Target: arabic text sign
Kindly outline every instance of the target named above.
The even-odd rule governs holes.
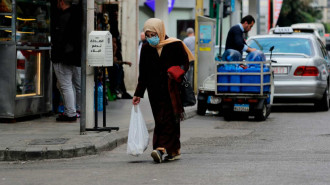
[[[88,65],[91,66],[112,66],[113,64],[113,56],[112,41],[112,37],[109,31],[93,31],[89,34],[88,45],[88,53],[87,51],[88,57]]]

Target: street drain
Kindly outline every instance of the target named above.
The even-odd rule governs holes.
[[[70,139],[66,138],[49,138],[47,139],[35,139],[30,142],[29,141],[29,145],[53,145],[64,144]]]

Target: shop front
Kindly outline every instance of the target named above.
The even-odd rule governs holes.
[[[0,118],[15,118],[32,115],[47,113],[52,110],[52,73],[50,59],[50,17],[51,3],[46,0],[40,0],[36,1],[28,0],[0,0],[0,90]]]

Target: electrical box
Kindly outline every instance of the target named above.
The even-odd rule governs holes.
[[[208,88],[206,89],[215,89],[215,87],[212,82],[211,84],[212,88],[205,84],[207,78],[215,73],[214,71],[215,61],[214,52],[216,37],[216,21],[217,20],[202,16],[198,16],[198,37],[195,39],[198,39],[198,65],[197,86],[200,89]]]
[[[88,65],[94,67],[102,67],[113,66],[113,55],[112,40],[112,36],[110,32],[108,31],[93,31],[89,34],[88,43],[88,49],[87,53]]]

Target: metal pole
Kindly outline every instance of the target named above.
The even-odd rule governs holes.
[[[102,75],[103,83],[103,127],[106,127],[106,100],[105,102],[106,98],[106,69],[105,67],[101,67],[103,68],[103,77]]]
[[[95,104],[94,108],[95,120],[95,124],[94,128],[97,129],[98,127],[98,67],[94,67],[94,106]]]
[[[219,12],[218,14],[219,10],[219,4],[216,4],[216,12],[217,10],[216,19],[216,34],[217,32],[216,37],[216,45],[219,45],[219,33],[218,35],[219,31]]]
[[[257,33],[259,36],[260,32],[260,1],[258,0],[256,1],[257,5]]]
[[[222,56],[221,57],[222,46],[221,48],[222,44],[222,32],[223,16],[223,10],[224,12],[223,8],[223,4],[224,6],[223,0],[221,0],[219,10],[220,27],[219,32],[219,54],[218,58],[221,59],[223,58],[221,58]]]
[[[80,133],[81,135],[85,135],[86,133],[86,49],[87,25],[87,0],[82,0],[82,44],[81,49],[82,53],[81,62],[81,104],[80,127]]]
[[[197,92],[197,88],[198,70],[198,49],[199,33],[198,20],[198,16],[200,16],[204,15],[203,8],[203,0],[196,0],[195,11],[195,52],[194,69],[194,86],[194,90],[195,94]]]

